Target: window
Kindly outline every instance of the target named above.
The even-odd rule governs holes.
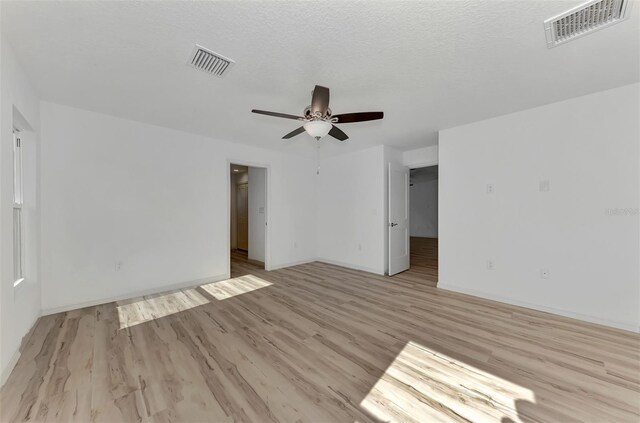
[[[14,272],[14,288],[24,280],[23,265],[23,255],[22,210],[23,202],[22,157],[21,140],[16,130],[13,131],[13,156],[14,160],[13,171],[14,180],[13,217],[13,232]]]

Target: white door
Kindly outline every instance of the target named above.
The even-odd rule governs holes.
[[[409,169],[400,165],[389,163],[388,200],[389,209],[388,212],[389,220],[388,225],[389,275],[393,275],[409,269]]]

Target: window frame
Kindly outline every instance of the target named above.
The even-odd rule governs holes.
[[[24,202],[23,179],[23,161],[22,140],[17,129],[13,129],[13,218],[13,258],[14,288],[24,281],[24,241],[23,206]]]

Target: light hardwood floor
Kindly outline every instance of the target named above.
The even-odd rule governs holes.
[[[485,422],[638,422],[640,418],[640,335],[437,289],[409,272],[390,278],[319,263],[308,264],[271,272],[260,270],[236,255],[232,270],[235,279],[184,290],[43,317],[24,346],[22,357],[1,392],[1,421],[156,422],[361,422],[402,421],[413,422],[462,421]]]
[[[432,286],[436,286],[438,278],[438,238],[410,237],[410,268],[409,272],[411,276],[420,278]]]

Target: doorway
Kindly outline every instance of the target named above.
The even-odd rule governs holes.
[[[229,274],[233,277],[249,273],[253,270],[264,270],[267,266],[267,168],[229,162],[229,242],[230,247],[229,262]]]
[[[410,205],[409,209],[410,219],[409,231],[410,241],[410,269],[414,272],[418,273],[426,280],[436,283],[438,279],[438,165],[410,169],[409,190]]]
[[[248,202],[249,197],[248,192],[248,181],[237,182],[236,189],[236,220],[235,225],[237,237],[236,244],[237,249],[248,253],[249,240],[248,235],[249,231]],[[238,175],[238,176],[247,178],[248,172],[246,169],[243,173]]]
[[[387,273],[395,278],[437,286],[438,276],[438,165],[432,165],[410,169],[397,163],[389,162],[387,198],[388,202],[388,225],[387,245],[388,259]]]

